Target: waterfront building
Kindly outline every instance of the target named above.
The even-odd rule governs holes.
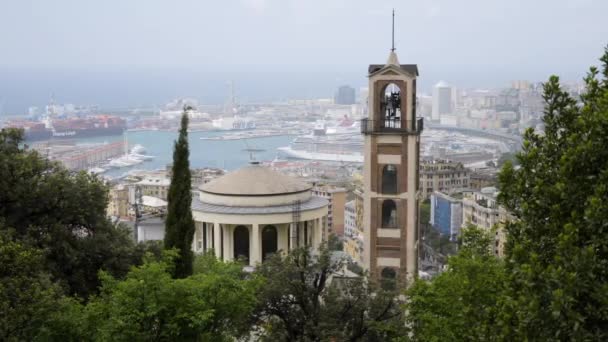
[[[171,182],[169,178],[164,177],[160,176],[157,177],[149,176],[134,184],[140,188],[142,196],[150,196],[158,198],[166,201],[170,185]]]
[[[310,246],[316,250],[327,237],[328,200],[313,195],[311,185],[293,177],[285,175],[254,162],[249,166],[229,173],[200,186],[200,192],[193,198],[192,207],[196,228],[192,247],[194,252],[201,253],[213,249],[217,257],[225,261],[243,259],[249,266],[254,266],[267,258],[272,254],[281,251],[285,252],[299,246]]]
[[[463,198],[462,202],[463,208],[463,228],[469,224],[473,224],[480,228],[487,230],[492,231],[495,237],[494,242],[492,247],[496,256],[502,257],[504,253],[505,234],[502,227],[505,223],[513,219],[512,215],[503,207],[498,205],[497,200],[498,190],[493,187],[487,187],[469,194]]]
[[[313,196],[316,196],[327,199],[328,203],[328,207],[327,224],[329,234],[334,234],[341,237],[344,233],[345,218],[344,214],[347,192],[345,188],[338,187],[331,185],[317,185],[313,187],[312,192]]]
[[[364,246],[363,265],[373,279],[385,281],[398,280],[400,284],[408,284],[418,272],[418,234],[419,164],[420,136],[423,127],[422,118],[416,118],[416,79],[419,70],[415,64],[400,64],[393,48],[386,64],[369,65],[369,118],[361,120],[361,130],[364,135]]]
[[[423,161],[420,165],[420,184],[422,196],[423,199],[427,199],[435,191],[449,193],[459,189],[467,188],[469,187],[470,171],[460,163],[446,160],[439,160],[435,159],[433,160]]]
[[[344,85],[339,87],[335,95],[334,102],[335,104],[344,105],[352,105],[356,103],[356,98],[355,89],[347,85]]]
[[[462,207],[462,193],[458,193],[450,195],[435,191],[431,194],[430,201],[430,206],[431,210],[430,215],[430,224],[444,236],[449,236],[451,241],[456,241],[460,232],[463,218]]]
[[[452,100],[452,89],[445,81],[441,81],[435,85],[433,89],[433,94],[432,115],[431,117],[433,121],[440,121],[441,115],[446,114],[451,114]]]

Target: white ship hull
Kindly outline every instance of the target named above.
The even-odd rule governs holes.
[[[363,163],[363,155],[358,153],[346,154],[337,154],[314,152],[310,152],[299,150],[295,150],[290,147],[281,147],[277,149],[289,157],[296,159],[314,160],[327,161],[350,162],[355,163]]]

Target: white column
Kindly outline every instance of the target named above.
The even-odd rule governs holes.
[[[207,244],[209,243],[209,234],[208,236],[209,226],[208,227],[207,223],[203,222],[202,234],[203,246],[203,250],[206,252],[208,249],[209,248]]]
[[[256,264],[261,262],[261,250],[259,226],[258,224],[252,224],[251,237],[251,242],[250,261],[250,265],[255,266]]]
[[[209,250],[213,248],[213,230],[214,228],[212,223],[207,223],[206,227],[207,239],[207,250]]]
[[[294,235],[288,236],[291,234],[292,224],[288,223],[286,224],[276,225],[277,231],[277,246],[278,250],[282,250],[286,254],[291,248],[295,248],[295,246],[291,246],[291,238]]]
[[[224,230],[223,228],[224,235],[223,239],[224,251],[224,260],[227,261],[233,260],[233,252],[231,248],[230,248],[232,240],[231,235],[231,230],[228,225],[224,225]]]
[[[221,249],[220,242],[221,244],[220,231],[220,224],[216,222],[214,224],[214,231],[213,235],[214,239],[213,244],[214,251],[217,258],[221,258]]]

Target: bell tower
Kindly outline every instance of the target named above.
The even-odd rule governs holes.
[[[386,64],[371,64],[368,69],[369,87],[369,117],[361,121],[361,131],[364,136],[364,258],[364,267],[369,271],[372,278],[387,284],[407,285],[418,272],[418,231],[419,155],[420,137],[423,127],[422,118],[416,118],[416,78],[418,74],[417,64],[399,64],[394,45],[394,10],[393,13],[393,44]]]

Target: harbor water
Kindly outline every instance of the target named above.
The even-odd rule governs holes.
[[[278,154],[277,147],[288,146],[293,138],[292,136],[279,136],[261,137],[233,140],[204,140],[199,138],[219,136],[226,134],[225,132],[189,132],[190,164],[192,168],[214,167],[229,170],[233,170],[244,166],[250,162],[251,154],[245,149],[261,149],[253,154],[255,160],[264,161],[274,159]],[[118,177],[125,174],[131,170],[147,170],[164,169],[167,165],[172,163],[173,145],[178,136],[178,132],[160,131],[133,131],[125,133],[130,148],[136,145],[142,145],[146,150],[146,154],[156,157],[154,159],[129,167],[109,170],[103,174],[113,177]],[[114,136],[110,137],[100,137],[84,139],[79,139],[77,143],[109,143],[123,140],[124,136]]]

